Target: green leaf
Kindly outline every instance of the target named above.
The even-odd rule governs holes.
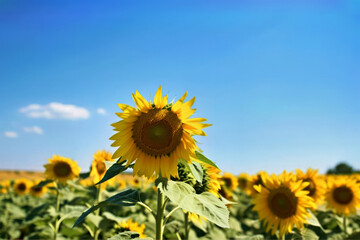
[[[115,163],[110,166],[105,173],[104,177],[97,183],[95,184],[97,185],[102,183],[112,178],[122,172],[126,170],[129,167],[126,167],[126,163],[125,165],[126,160],[119,162],[121,158],[119,158],[118,162]],[[112,161],[111,163],[113,163]]]
[[[307,228],[300,230],[296,228],[294,230],[294,234],[293,234],[291,239],[296,240],[306,240],[308,239],[315,240],[319,239],[315,232]]]
[[[38,184],[37,184],[36,188],[41,188],[47,185],[48,184],[53,182],[53,180],[44,180],[42,181]]]
[[[198,160],[202,162],[210,165],[218,169],[219,169],[215,163],[209,159],[204,156],[204,155],[197,151],[195,152],[196,154],[196,158],[197,156]]]
[[[200,194],[196,194],[194,189],[189,185],[185,183],[181,182],[168,181],[167,188],[163,187],[162,183],[159,183],[159,187],[162,192],[173,202],[179,206],[184,210],[197,214],[204,217],[208,220],[223,228],[229,228],[229,212],[225,204],[212,193],[206,192]]]
[[[85,179],[89,177],[90,176],[90,172],[86,172],[84,173],[80,173],[79,176],[80,179]]]
[[[28,221],[34,218],[40,214],[42,215],[47,208],[48,208],[49,204],[50,203],[45,203],[32,209],[30,211],[27,215],[25,220]]]
[[[110,204],[124,206],[132,206],[136,204],[136,203],[140,201],[140,196],[137,190],[128,189],[113,196],[104,201],[101,202],[96,205],[93,206],[81,214],[82,215],[78,218],[73,227],[74,227],[83,221],[87,215],[88,216],[91,213],[100,208]]]
[[[139,239],[139,234],[137,232],[129,231],[125,231],[127,232],[123,232],[112,237],[107,240],[124,240]]]
[[[307,210],[310,215],[310,217],[305,220],[307,220],[307,224],[310,225],[317,227],[318,227],[322,230],[325,231],[324,229],[315,215],[309,210]]]

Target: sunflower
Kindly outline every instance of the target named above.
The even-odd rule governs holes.
[[[118,186],[118,189],[124,189],[126,187],[126,183],[125,180],[121,179],[120,178],[117,182]]]
[[[246,191],[247,189],[249,179],[249,175],[246,173],[242,173],[237,177],[238,185],[238,186],[241,190]]]
[[[104,176],[106,171],[105,161],[114,161],[114,159],[112,159],[112,155],[111,153],[104,150],[102,151],[98,150],[93,156],[92,166],[91,167],[90,176],[93,179],[94,183],[98,183]]]
[[[24,179],[20,179],[16,181],[14,185],[14,189],[15,193],[19,195],[23,195],[29,192],[29,191],[31,184],[29,180]]]
[[[37,186],[40,182],[41,181],[37,181],[33,183],[33,184],[30,188],[30,192],[33,196],[37,197],[41,197],[42,195],[46,193],[47,189],[46,186],[41,187],[37,187]]]
[[[360,206],[360,188],[355,179],[353,179],[346,177],[342,177],[332,181],[328,182],[328,190],[326,194],[327,206],[328,208],[332,208],[336,213],[346,215],[346,216],[352,213],[356,213],[356,208]]]
[[[121,223],[119,222],[115,225],[115,229],[120,232],[129,231],[137,232],[139,234],[139,238],[144,238],[147,236],[144,234],[145,228],[145,224],[143,224],[139,225],[137,222],[133,222],[132,219],[130,219],[127,221],[123,220]]]
[[[314,201],[317,205],[321,203],[323,201],[326,191],[326,184],[322,177],[318,175],[318,170],[316,170],[309,168],[305,174],[302,170],[298,169],[297,168],[296,173],[297,179],[301,180],[305,182],[308,182],[310,184],[303,190],[307,190],[309,192],[308,195],[309,196],[314,199]]]
[[[230,191],[235,191],[238,186],[238,181],[237,179],[233,174],[229,173],[224,173],[221,179],[221,180],[224,184]]]
[[[272,235],[274,235],[278,229],[280,232],[280,237],[287,233],[291,232],[294,225],[299,229],[302,229],[306,220],[310,215],[306,208],[311,208],[316,206],[312,198],[308,196],[308,191],[303,190],[309,185],[309,183],[300,181],[294,181],[293,175],[289,174],[285,172],[279,176],[274,175],[262,178],[263,182],[263,185],[256,185],[255,187],[259,193],[254,196],[253,202],[255,206],[252,208],[258,212],[260,220],[264,220],[267,233],[272,229]]]
[[[122,120],[112,125],[117,132],[109,139],[114,140],[112,146],[118,148],[113,155],[114,160],[121,156],[127,160],[127,166],[135,161],[133,172],[134,175],[150,177],[154,175],[158,176],[160,173],[162,177],[170,178],[170,175],[177,176],[177,165],[178,159],[183,159],[190,163],[197,160],[195,152],[198,148],[195,141],[192,136],[195,135],[207,136],[202,129],[211,125],[203,123],[207,119],[201,118],[188,119],[196,110],[191,108],[195,101],[194,97],[190,101],[183,103],[188,93],[186,93],[177,101],[173,104],[168,102],[168,96],[162,97],[162,89],[160,85],[155,95],[153,102],[148,101],[137,91],[132,95],[137,107],[137,109],[125,104],[118,104],[119,108],[124,112],[116,113]]]
[[[9,190],[11,183],[10,185],[10,181],[6,180],[4,180],[0,182],[0,193],[5,194],[8,192],[8,188]]]
[[[251,176],[248,182],[248,186],[247,187],[248,191],[247,191],[250,196],[254,196],[259,192],[254,187],[258,185],[262,185],[263,187],[263,179],[267,177],[268,176],[267,172],[263,171],[259,171],[256,175]]]
[[[141,179],[138,177],[133,177],[130,181],[130,183],[129,181],[130,185],[134,186],[135,187],[139,187],[137,188],[141,187]]]
[[[49,164],[44,164],[45,170],[45,176],[49,179],[55,180],[64,183],[68,180],[70,179],[74,179],[78,177],[81,170],[76,161],[74,161],[69,158],[62,157],[57,155],[53,155],[53,159],[49,159]]]

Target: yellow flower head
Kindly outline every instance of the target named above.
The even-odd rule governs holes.
[[[299,169],[296,170],[296,178],[305,182],[308,182],[309,184],[304,190],[309,191],[308,196],[309,196],[314,199],[315,203],[318,205],[322,202],[325,196],[326,190],[326,184],[322,177],[318,175],[318,170],[316,170],[309,168],[306,173],[303,172]]]
[[[133,231],[138,233],[139,234],[139,238],[144,238],[147,236],[144,234],[145,228],[145,224],[143,224],[139,225],[137,222],[133,222],[132,219],[130,219],[127,221],[123,220],[120,224],[120,222],[115,225],[115,229],[120,232],[129,231]]]
[[[198,148],[192,136],[195,135],[207,136],[202,129],[211,125],[203,123],[207,119],[201,118],[189,118],[196,110],[191,108],[195,101],[194,97],[190,101],[183,103],[188,93],[186,93],[177,101],[173,104],[168,102],[168,95],[162,97],[162,89],[160,86],[155,95],[153,102],[148,101],[137,91],[132,96],[137,108],[122,104],[118,105],[123,112],[121,113],[116,113],[122,120],[112,125],[117,133],[113,135],[110,139],[115,141],[111,145],[118,148],[112,156],[116,159],[121,156],[128,160],[127,165],[135,161],[133,171],[134,175],[150,177],[161,174],[162,177],[170,178],[170,174],[175,177],[178,175],[177,168],[178,159],[183,159],[190,163],[197,160],[195,153]]]
[[[14,192],[19,195],[23,195],[29,192],[31,184],[29,180],[23,179],[18,179],[20,180],[16,180],[14,184]]]
[[[94,154],[92,164],[90,173],[90,177],[92,177],[94,183],[98,183],[103,177],[105,174],[106,170],[105,161],[114,161],[114,159],[112,159],[112,155],[111,153],[104,150],[102,151],[98,151]]]
[[[251,176],[248,182],[248,187],[247,185],[248,193],[251,197],[255,196],[258,192],[255,187],[255,186],[260,185],[264,186],[263,185],[263,179],[267,177],[269,177],[268,176],[267,172],[263,171],[261,171],[256,174],[256,175]]]
[[[141,187],[141,183],[142,183],[141,179],[138,177],[133,177],[130,181],[129,183],[131,183],[129,184],[135,187],[139,187],[137,188]]]
[[[343,177],[332,180],[328,184],[328,190],[326,194],[327,207],[332,209],[339,214],[348,215],[352,213],[356,213],[356,209],[360,206],[360,188],[355,179],[352,179],[348,177]]]
[[[221,180],[224,184],[230,191],[235,191],[238,186],[238,181],[237,179],[233,174],[229,173],[224,173],[221,179]]]
[[[243,190],[244,191],[246,191],[248,186],[249,176],[247,173],[242,173],[237,177],[238,183],[239,188]]]
[[[50,179],[65,183],[68,180],[75,179],[78,177],[81,170],[76,161],[74,161],[69,158],[62,157],[54,154],[52,159],[49,159],[49,164],[44,164],[45,170],[45,175],[47,179]]]
[[[119,179],[117,180],[118,188],[118,189],[122,189],[126,188],[126,184],[125,180],[121,179]]]
[[[45,186],[41,187],[37,187],[37,185],[41,182],[39,181],[35,181],[31,187],[30,186],[30,191],[31,195],[35,196],[36,197],[40,197],[44,194],[46,193],[47,189],[47,187]]]
[[[273,235],[279,230],[281,238],[285,234],[291,232],[293,227],[295,226],[299,229],[303,229],[303,224],[306,223],[306,220],[310,215],[306,209],[315,207],[315,203],[311,197],[307,196],[308,191],[303,190],[310,184],[306,182],[295,181],[293,176],[285,172],[279,176],[274,175],[263,177],[263,185],[256,185],[255,187],[258,192],[254,197],[253,201],[254,205],[254,209],[258,212],[260,220],[264,220],[267,232],[271,231]]]
[[[0,183],[0,193],[5,194],[8,192],[8,188],[9,190],[11,183],[10,185],[10,181],[6,180],[2,180]]]

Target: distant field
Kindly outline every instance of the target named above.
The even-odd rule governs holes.
[[[22,178],[30,180],[44,179],[44,173],[42,172],[31,171],[13,170],[0,170],[0,181],[3,180],[10,180],[15,179]]]
[[[0,181],[5,180],[10,180],[22,178],[30,180],[33,180],[44,179],[45,177],[43,172],[32,171],[16,170],[0,170]],[[130,173],[122,173],[120,177],[123,179],[127,180],[132,178],[132,174]]]

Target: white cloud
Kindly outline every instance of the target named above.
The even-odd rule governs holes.
[[[98,108],[97,111],[98,114],[102,115],[106,114],[106,110],[102,108]]]
[[[5,136],[10,138],[14,138],[18,137],[18,134],[16,132],[10,131],[5,131],[4,134]]]
[[[43,130],[39,127],[38,126],[35,126],[31,127],[25,127],[22,129],[26,132],[39,134],[39,135],[43,134]]]
[[[81,119],[85,119],[89,118],[90,114],[88,110],[84,108],[73,105],[68,105],[60,103],[54,102],[53,102],[46,105],[32,104],[29,105],[20,109],[19,108],[19,112],[24,113],[27,117],[34,118],[58,119],[68,119],[72,120]]]

